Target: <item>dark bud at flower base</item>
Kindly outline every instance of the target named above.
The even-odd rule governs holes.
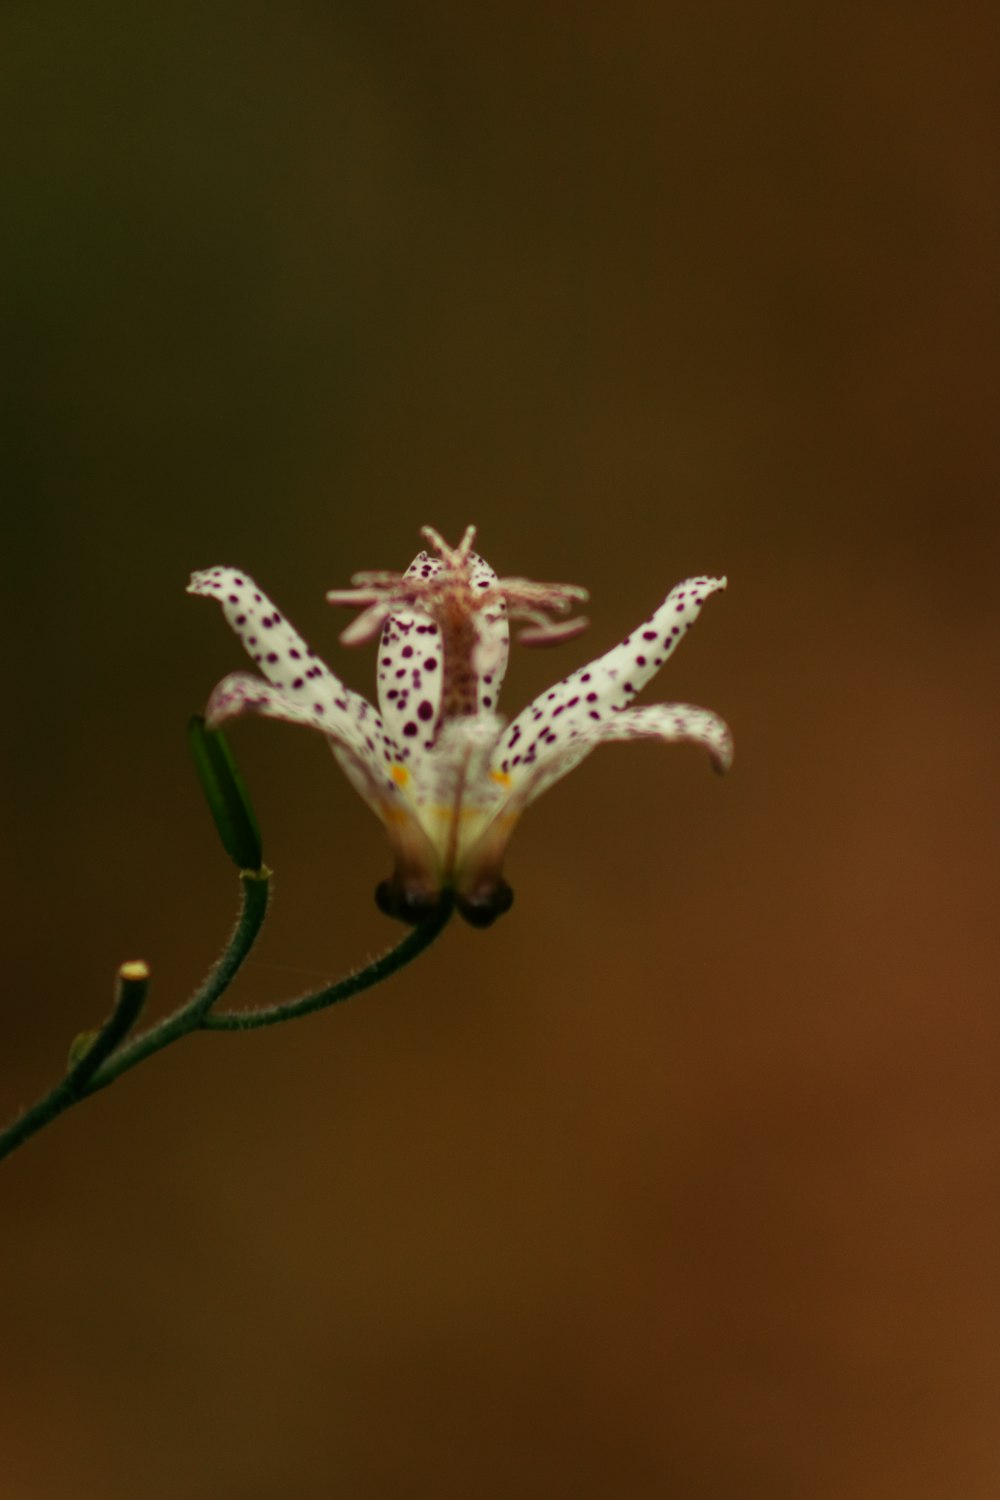
[[[511,888],[505,880],[500,880],[491,889],[477,893],[473,896],[457,896],[457,909],[469,924],[478,928],[488,927],[500,916],[506,913],[512,907],[514,896]]]
[[[416,926],[426,921],[444,908],[451,906],[452,896],[447,892],[430,893],[423,891],[408,892],[393,880],[384,880],[376,887],[375,896],[376,905],[384,915]]]
[[[240,870],[259,871],[262,867],[262,838],[247,790],[222,731],[209,731],[202,716],[195,716],[189,723],[188,736],[197,773],[223,846]]]
[[[513,892],[507,883],[501,880],[495,885],[473,895],[455,895],[450,891],[435,892],[415,890],[407,890],[394,880],[385,880],[377,886],[375,894],[376,905],[386,916],[418,926],[454,903],[469,925],[479,928],[487,927],[509,910],[513,902]]]

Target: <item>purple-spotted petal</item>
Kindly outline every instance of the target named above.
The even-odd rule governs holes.
[[[454,889],[459,908],[470,921],[483,926],[511,905],[502,870],[508,840],[525,807],[602,742],[640,737],[700,744],[723,771],[732,757],[731,737],[723,721],[707,710],[677,703],[633,709],[630,702],[667,659],[711,592],[726,586],[724,579],[697,578],[680,585],[632,636],[534,701],[506,730],[494,712],[509,650],[509,621],[525,622],[527,644],[550,644],[578,632],[586,622],[562,619],[586,594],[576,586],[500,578],[472,549],[475,533],[471,526],[454,549],[429,527],[423,534],[437,556],[421,552],[406,573],[355,573],[352,589],[331,593],[331,601],[363,610],[343,638],[351,642],[381,637],[377,692],[386,722],[366,700],[349,690],[316,656],[248,576],[228,567],[194,574],[189,591],[216,598],[263,676],[235,672],[217,685],[207,709],[213,726],[238,714],[255,713],[320,730],[351,782],[384,823],[394,853],[395,869],[378,898],[381,909],[410,921],[435,907],[442,889]]]
[[[493,710],[507,664],[509,637],[504,599],[499,596],[467,615],[466,628],[473,633],[463,656],[459,648],[452,651],[451,661],[463,662],[475,680],[461,685],[445,683],[447,657],[441,627],[432,612],[443,603],[435,597],[434,581],[442,576],[442,593],[446,586],[446,562],[425,552],[417,555],[401,579],[400,592],[409,580],[420,586],[415,607],[394,609],[384,625],[379,651],[378,680],[379,707],[387,728],[399,748],[402,759],[416,767],[434,747],[441,729],[443,692],[459,685],[465,694],[472,690],[469,707],[480,713]],[[496,584],[496,573],[483,559],[470,552],[467,588],[473,600]],[[427,596],[427,608],[419,606],[420,592]]]
[[[508,842],[525,808],[590,754],[600,743],[630,739],[655,739],[670,743],[694,743],[706,749],[717,771],[727,771],[733,759],[732,735],[723,720],[709,710],[685,704],[662,704],[619,711],[600,721],[588,720],[568,724],[561,732],[561,737],[541,756],[506,773],[498,769],[495,754],[490,778],[506,787],[506,795],[482,824],[474,825],[459,862],[457,888],[467,900],[489,904],[503,887],[501,875]]]
[[[432,744],[439,716],[443,673],[443,651],[439,627],[428,614],[419,609],[398,608],[390,612],[382,630],[378,656],[377,688],[380,713],[404,760],[410,760]],[[422,551],[403,574],[403,580],[417,579],[431,580],[442,571],[442,562]]]
[[[267,680],[243,673],[232,674],[215,688],[206,715],[212,727],[238,714],[257,713],[316,728],[353,754],[380,783],[390,776],[390,764],[399,757],[376,712],[364,698],[348,689],[321,661],[246,573],[230,568],[219,567],[193,574],[188,592],[216,599],[253,660],[259,665]]]
[[[699,745],[707,751],[716,770],[723,773],[730,768],[733,756],[732,735],[726,723],[711,711],[688,704],[659,704],[618,712],[601,721],[579,721],[566,727],[559,740],[546,755],[511,778],[511,802],[520,809],[528,805],[578,764],[600,743],[633,739],[655,739],[670,743],[691,743]]]
[[[478,639],[473,651],[473,665],[477,675],[478,712],[484,713],[495,709],[507,669],[510,641],[507,604],[502,594],[497,593],[475,615],[478,632]],[[474,597],[491,590],[498,584],[498,577],[492,567],[478,554],[472,553],[470,583]]]
[[[588,752],[579,731],[591,730],[619,714],[662,666],[698,616],[705,597],[726,586],[726,579],[695,578],[676,586],[657,610],[624,641],[535,699],[510,725],[501,740],[494,758],[494,770],[510,776],[515,787],[531,772],[531,783],[535,780],[534,769],[551,761],[561,763],[560,776]],[[564,759],[563,752],[571,742],[576,746],[573,759]]]
[[[298,692],[309,689],[313,682],[338,682],[248,574],[229,567],[217,567],[193,573],[187,592],[215,599],[222,607],[227,621],[240,638],[247,652],[269,680],[277,686]]]
[[[228,719],[245,714],[256,714],[316,729],[325,735],[334,755],[353,787],[386,826],[399,865],[413,872],[430,868],[430,846],[405,788],[408,777],[374,712],[370,710],[363,726],[340,714],[332,722],[321,701],[306,702],[269,682],[246,673],[235,673],[222,680],[212,692],[206,711],[207,724],[214,728]]]
[[[396,860],[396,877],[412,893],[422,892],[429,898],[438,888],[440,877],[438,857],[408,791],[409,774],[401,765],[374,712],[369,709],[362,740],[353,731],[357,726],[341,718],[337,723],[329,723],[322,702],[304,703],[273,684],[249,674],[234,673],[218,684],[209,701],[205,717],[212,727],[236,715],[250,713],[316,728],[325,734],[335,758],[351,784],[384,825]]]

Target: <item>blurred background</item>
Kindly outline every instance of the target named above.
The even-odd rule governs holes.
[[[10,1500],[378,1500],[382,1497],[975,1500],[1000,1494],[1000,1132],[997,875],[997,165],[995,15],[982,3],[500,5],[12,0],[0,19],[3,574],[9,616],[1,876],[6,960],[0,1112],[10,1116],[58,1076],[70,1037],[105,1014],[119,961],[151,962],[153,1015],[185,998],[223,942],[238,895],[186,760],[184,724],[242,653],[216,609],[183,594],[190,569],[233,562],[252,572],[326,659],[359,691],[374,683],[373,651],[345,652],[323,594],[361,568],[406,567],[428,522],[455,540],[470,520],[498,572],[581,582],[593,591],[590,635],[551,653],[514,653],[506,712],[622,636],[688,573],[731,578],[647,697],[702,702],[731,721],[738,761],[721,783],[694,749],[607,747],[532,809],[509,852],[514,910],[486,934],[457,924],[419,964],[362,1000],[280,1031],[189,1039],[64,1118],[3,1165],[0,1450]],[[338,976],[399,936],[371,901],[389,860],[378,826],[335,769],[319,736],[248,720],[230,736],[258,805],[276,885],[273,918],[231,1003],[274,1002]]]

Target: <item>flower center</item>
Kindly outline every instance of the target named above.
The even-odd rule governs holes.
[[[433,581],[437,586],[432,597],[423,602],[423,607],[440,630],[443,661],[443,671],[440,722],[459,717],[476,714],[479,710],[479,674],[476,660],[480,637],[476,614],[486,601],[487,591],[474,596],[466,566],[461,573],[448,568]]]
[[[408,635],[413,623],[403,621],[407,613],[431,622],[438,633],[441,662],[440,695],[428,749],[439,741],[442,729],[450,721],[492,712],[505,669],[509,640],[508,619],[527,622],[518,639],[526,645],[544,645],[568,639],[586,628],[586,619],[558,619],[587,597],[586,590],[572,585],[540,583],[522,579],[499,579],[473,550],[476,529],[469,525],[457,546],[450,546],[434,528],[422,527],[422,535],[437,556],[421,553],[406,572],[364,572],[353,575],[353,589],[329,592],[327,598],[330,603],[362,609],[362,613],[341,635],[344,644],[355,645],[376,638],[393,615],[399,630]],[[382,663],[405,679],[405,669],[383,654]],[[401,698],[402,688],[386,690],[393,702]],[[406,736],[416,733],[415,719],[402,730]],[[402,653],[409,659],[414,654],[406,646]]]

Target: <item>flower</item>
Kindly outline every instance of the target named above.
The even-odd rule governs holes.
[[[215,598],[262,674],[232,673],[215,687],[205,713],[210,729],[239,714],[254,713],[312,727],[324,734],[347,777],[385,826],[396,862],[393,874],[375,893],[381,910],[404,921],[419,922],[451,897],[471,924],[484,927],[509,908],[513,896],[501,873],[508,842],[525,808],[604,741],[638,738],[694,742],[706,748],[717,771],[727,770],[733,757],[730,730],[714,712],[683,704],[627,706],[669,657],[710,594],[726,587],[726,579],[694,578],[677,585],[658,608],[623,642],[542,694],[507,725],[495,711],[507,663],[510,620],[526,621],[521,643],[541,645],[568,639],[586,627],[585,619],[564,619],[587,593],[576,586],[500,578],[472,549],[476,529],[470,525],[458,547],[449,547],[431,527],[421,532],[433,550],[420,552],[406,572],[358,573],[352,589],[328,594],[329,602],[363,611],[340,637],[348,645],[379,637],[378,709],[346,687],[312,651],[244,571],[222,566],[193,574],[188,592]]]

